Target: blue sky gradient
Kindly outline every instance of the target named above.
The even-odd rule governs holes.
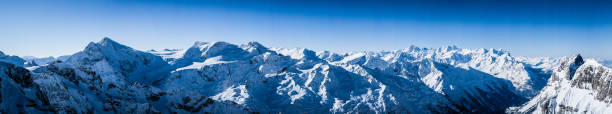
[[[71,54],[81,50],[90,41],[98,41],[104,37],[110,37],[119,42],[140,50],[168,48],[187,48],[195,41],[224,41],[239,44],[251,41],[257,41],[269,47],[291,48],[298,47],[320,50],[329,50],[335,52],[393,50],[406,48],[412,45],[424,47],[440,47],[446,45],[456,45],[462,48],[503,48],[518,56],[543,56],[560,57],[580,53],[585,56],[612,60],[612,2],[604,1],[407,1],[310,1],[231,1],[159,0],[153,1],[123,0],[37,1],[21,0],[19,1],[0,1],[0,50],[11,55],[55,56]]]

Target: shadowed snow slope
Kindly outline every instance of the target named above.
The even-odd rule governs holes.
[[[0,52],[0,62],[3,62],[13,64],[19,66],[24,66],[25,60],[21,58],[16,56],[12,56],[6,55],[1,51]]]
[[[40,91],[38,85],[33,83],[32,74],[26,69],[17,65],[3,62],[0,62],[0,112],[5,113],[21,113],[25,112],[34,113],[47,113],[55,111],[50,105],[48,100],[45,94]]]
[[[339,54],[325,51],[317,52],[306,49],[282,49],[268,48],[256,42],[240,45],[236,45],[224,42],[197,42],[186,50],[139,51],[118,43],[105,37],[102,41],[88,44],[85,49],[71,56],[66,61],[53,61],[48,64],[29,68],[24,74],[32,74],[32,84],[41,89],[38,93],[24,92],[21,99],[35,99],[31,109],[9,109],[3,112],[44,112],[45,103],[52,107],[49,111],[64,113],[201,113],[205,112],[222,113],[245,113],[250,112],[273,113],[385,113],[389,112],[406,113],[503,113],[506,108],[522,104],[535,95],[546,85],[546,80],[550,77],[552,66],[558,64],[555,58],[516,58],[503,50],[491,49],[462,49],[452,46],[434,49],[411,46],[407,49],[381,52],[360,52]],[[15,91],[29,89],[15,86]],[[44,96],[44,100],[35,100],[40,98],[31,96]]]
[[[71,66],[91,70],[96,70],[104,75],[108,74],[117,75],[122,75],[132,82],[137,81],[141,83],[153,83],[159,81],[167,76],[170,70],[167,63],[160,57],[149,53],[138,51],[124,45],[118,43],[108,38],[104,38],[103,40],[97,43],[91,43],[82,51],[75,54],[69,58],[66,62],[73,65]]]

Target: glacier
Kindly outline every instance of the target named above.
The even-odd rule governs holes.
[[[22,59],[16,56],[10,56],[0,53],[0,74],[2,81],[1,99],[10,99],[2,102],[0,112],[13,113],[187,113],[357,113],[520,113],[541,112],[535,105],[543,104],[540,99],[552,99],[547,91],[559,91],[559,89],[550,90],[562,74],[559,70],[561,66],[567,66],[567,58],[531,57],[512,56],[509,52],[499,49],[463,49],[452,45],[439,48],[425,48],[414,46],[405,49],[390,51],[335,53],[326,51],[314,51],[302,48],[287,49],[283,48],[268,48],[256,42],[238,45],[225,42],[197,42],[185,49],[171,49],[140,51],[114,41],[109,38],[103,38],[100,42],[90,42],[83,50],[67,57],[49,59],[35,58]],[[591,72],[576,70],[574,77],[591,82],[597,78],[590,78]],[[609,104],[607,98],[597,94],[593,100],[584,100],[580,102],[594,102],[604,99],[596,105]],[[581,105],[577,111],[589,110],[603,112],[612,110],[606,107],[585,108]],[[588,60],[583,64],[596,66],[597,72],[606,69],[594,60]],[[566,88],[602,88],[591,84],[574,84],[579,86]],[[581,93],[576,90],[568,92],[552,92],[549,94],[562,94]],[[571,69],[586,69],[581,65],[573,65]],[[603,76],[599,85],[611,80]],[[562,107],[574,106],[571,102]]]

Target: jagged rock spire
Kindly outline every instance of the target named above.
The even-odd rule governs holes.
[[[584,62],[584,61],[580,54],[579,54],[575,56],[573,60],[573,64],[577,66],[579,66],[583,64]]]
[[[583,64],[584,64],[584,61],[580,54],[577,55],[573,57],[574,58],[570,60],[573,60],[569,62],[571,63],[569,67],[570,67],[570,73],[569,78],[570,80],[573,79],[575,73],[578,68]]]

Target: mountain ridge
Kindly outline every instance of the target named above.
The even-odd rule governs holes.
[[[204,112],[223,113],[243,113],[250,112],[273,113],[279,112],[344,113],[383,113],[387,112],[412,113],[503,113],[509,107],[520,106],[536,96],[549,83],[548,79],[555,72],[553,67],[560,63],[556,58],[531,58],[511,56],[509,52],[497,49],[463,49],[453,46],[438,48],[422,48],[414,46],[401,50],[377,52],[357,52],[340,54],[323,51],[317,52],[302,48],[291,49],[269,48],[255,42],[239,45],[222,42],[196,42],[185,50],[162,50],[140,51],[116,42],[109,38],[103,38],[100,42],[90,42],[84,49],[65,60],[54,61],[47,64],[29,67],[33,84],[38,86],[47,99],[54,112],[71,113],[103,112],[120,113],[200,113]],[[31,109],[23,112],[35,112],[41,110]]]
[[[595,60],[591,59],[583,59],[579,54],[571,58],[564,58],[561,64],[554,72],[546,87],[534,98],[520,107],[511,108],[507,111],[510,113],[605,113],[611,111],[612,107],[609,106],[611,97],[610,96],[610,86],[605,84],[611,81],[612,75],[612,70],[600,64]]]

